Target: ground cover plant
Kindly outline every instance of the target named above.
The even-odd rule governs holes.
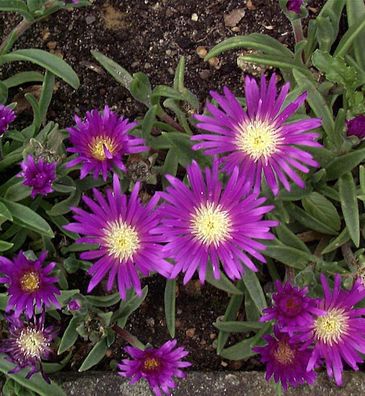
[[[146,73],[131,73],[98,50],[90,55],[143,107],[143,115],[133,120],[109,107],[107,103],[74,116],[74,121],[64,129],[46,118],[58,78],[77,90],[80,81],[72,68],[61,58],[39,49],[13,49],[17,39],[32,25],[61,10],[89,6],[87,1],[4,0],[0,2],[1,11],[18,13],[24,17],[0,45],[0,63],[28,62],[30,70],[13,74],[0,82],[1,181],[0,192],[1,235],[0,280],[2,289],[0,300],[2,330],[0,371],[5,374],[4,395],[64,394],[60,386],[48,378],[55,372],[69,369],[80,349],[87,348],[77,369],[81,372],[100,366],[116,344],[122,358],[110,360],[110,368],[133,383],[145,378],[155,394],[170,393],[176,385],[175,378],[183,378],[192,365],[183,339],[176,340],[178,290],[196,282],[213,286],[229,297],[228,306],[214,324],[219,333],[214,346],[219,357],[239,362],[256,356],[268,379],[276,382],[278,395],[288,387],[315,383],[317,371],[324,370],[341,387],[344,369],[358,370],[365,352],[363,214],[365,191],[364,145],[365,111],[364,91],[365,69],[363,46],[365,35],[365,6],[362,1],[328,0],[304,31],[301,22],[308,14],[307,4],[301,0],[280,0],[280,6],[292,25],[296,44],[292,50],[270,36],[258,33],[231,37],[211,48],[204,58],[207,62],[228,51],[237,50],[238,65],[259,65],[262,72],[254,76],[245,73],[241,91],[234,92],[228,86],[211,88],[210,99],[204,104],[185,85],[185,57],[180,57],[172,85],[152,85]],[[156,277],[164,281],[164,318],[170,338],[159,344],[128,327],[130,318],[142,306],[149,293],[149,280]],[[19,86],[35,82],[42,83],[39,94],[24,94],[34,113],[30,123],[16,116],[17,104],[7,100]]]

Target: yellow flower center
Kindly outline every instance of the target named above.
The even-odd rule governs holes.
[[[328,311],[325,315],[318,317],[315,321],[314,326],[314,330],[315,336],[318,340],[330,345],[336,343],[340,340],[342,336],[346,334],[348,329],[348,321],[349,317],[345,314],[343,309],[339,309],[335,308]]]
[[[159,367],[160,364],[159,363],[155,358],[146,358],[143,365],[144,369],[148,371],[152,371]]]
[[[231,230],[231,221],[228,212],[223,210],[220,205],[216,205],[209,202],[197,208],[191,219],[191,226],[192,232],[196,238],[204,244],[209,245],[213,244],[217,246],[229,238]]]
[[[112,154],[115,152],[116,148],[115,141],[109,137],[102,136],[98,136],[93,138],[89,144],[89,147],[91,155],[96,159],[102,161],[106,159],[105,151],[104,147],[105,148]]]
[[[42,332],[31,328],[23,330],[20,335],[16,342],[18,346],[26,357],[40,357],[45,348],[45,347],[49,346],[49,342],[47,342]]]
[[[289,365],[294,361],[295,355],[294,351],[292,350],[287,342],[283,341],[279,341],[278,345],[276,349],[273,354],[275,359],[281,364],[284,365]]]
[[[281,141],[280,131],[266,121],[254,120],[247,123],[240,124],[237,128],[236,144],[239,149],[252,158],[255,162],[261,159],[265,159],[266,162],[270,156],[276,152]]]
[[[140,241],[139,236],[135,228],[125,223],[124,221],[119,220],[109,223],[105,230],[105,235],[104,240],[109,251],[109,254],[122,261],[126,260],[131,259],[140,246]]]
[[[40,278],[38,273],[33,271],[29,271],[31,272],[27,272],[21,276],[20,280],[20,284],[22,291],[29,293],[30,293],[34,292],[38,290],[40,285]]]

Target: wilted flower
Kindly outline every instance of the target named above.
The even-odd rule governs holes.
[[[289,83],[285,84],[278,95],[276,85],[276,75],[273,74],[268,84],[262,75],[260,86],[250,77],[245,77],[245,90],[247,111],[244,110],[238,100],[228,88],[224,87],[224,96],[212,91],[211,95],[222,109],[210,103],[206,106],[211,115],[195,115],[198,122],[197,127],[212,133],[193,136],[192,140],[201,142],[192,147],[197,150],[202,149],[209,155],[223,154],[224,171],[230,174],[237,165],[240,170],[240,174],[244,176],[249,187],[254,187],[255,192],[260,192],[262,176],[264,176],[269,187],[275,195],[279,192],[279,181],[286,190],[290,191],[289,179],[302,188],[306,187],[304,182],[297,174],[295,169],[305,173],[309,172],[308,166],[318,167],[318,163],[313,159],[312,155],[297,146],[322,147],[315,140],[319,137],[319,133],[305,132],[321,126],[321,119],[308,118],[287,123],[286,120],[296,112],[306,99],[306,92],[301,95],[282,110],[283,105],[289,90]]]
[[[298,14],[300,13],[302,4],[303,4],[303,0],[288,0],[287,5],[287,9],[290,11],[294,12]]]
[[[181,360],[189,354],[183,347],[176,348],[176,339],[165,343],[159,348],[148,348],[145,350],[141,350],[134,347],[126,347],[125,351],[131,356],[132,360],[124,359],[118,366],[119,370],[119,375],[130,378],[132,384],[136,383],[142,378],[146,380],[156,396],[160,396],[162,392],[166,394],[171,394],[170,390],[176,386],[173,377],[184,378],[185,374],[181,369],[191,366],[191,363]]]
[[[281,384],[285,390],[290,386],[296,387],[296,386],[307,383],[312,384],[316,378],[316,374],[313,369],[307,372],[307,366],[311,353],[308,349],[302,350],[301,345],[290,338],[288,334],[282,333],[275,327],[275,337],[266,334],[263,338],[267,343],[267,345],[253,348],[253,350],[261,355],[261,362],[266,365],[266,379],[267,381],[273,376],[276,383],[281,382]]]
[[[113,181],[113,190],[108,189],[106,193],[106,200],[98,190],[94,189],[95,201],[86,196],[82,197],[90,212],[77,208],[73,208],[75,222],[65,226],[67,230],[81,234],[86,236],[77,240],[76,243],[87,243],[100,245],[98,249],[81,253],[81,259],[98,259],[88,271],[92,276],[88,289],[88,293],[109,273],[107,288],[109,291],[117,278],[119,291],[122,299],[126,299],[126,290],[133,287],[138,295],[141,295],[141,286],[138,274],[138,270],[145,276],[155,271],[167,277],[171,270],[171,264],[164,260],[161,243],[166,239],[156,231],[159,224],[159,217],[155,208],[160,198],[156,193],[146,206],[142,205],[138,195],[141,184],[137,182],[129,198],[122,193],[118,177],[114,174]]]
[[[0,282],[8,284],[8,290],[9,298],[6,310],[8,312],[14,308],[14,315],[17,317],[24,313],[30,318],[34,313],[34,304],[40,311],[44,303],[45,307],[53,305],[60,309],[60,305],[55,296],[60,294],[59,290],[54,284],[58,282],[58,278],[49,276],[56,265],[55,261],[44,267],[42,267],[48,252],[43,252],[36,261],[32,261],[27,258],[21,250],[12,262],[4,257],[0,257],[0,272],[5,275],[0,278]]]
[[[227,275],[232,279],[240,279],[244,272],[244,265],[255,272],[257,270],[249,255],[265,263],[265,259],[260,252],[266,247],[256,239],[273,239],[274,237],[270,232],[270,228],[277,225],[276,221],[262,219],[264,214],[269,212],[274,206],[262,206],[266,198],[258,198],[253,194],[245,194],[243,186],[246,179],[239,177],[238,167],[234,169],[225,189],[219,179],[218,164],[214,160],[213,169],[205,169],[205,181],[199,165],[195,162],[187,168],[190,187],[175,177],[167,176],[171,186],[160,194],[166,202],[161,208],[160,213],[162,224],[159,231],[166,236],[167,243],[164,248],[167,256],[173,258],[176,263],[170,276],[175,277],[181,272],[185,272],[184,283],[188,282],[197,270],[201,283],[205,280],[208,262],[212,265],[214,276],[217,280],[220,276],[219,268],[221,263]]]
[[[263,322],[272,320],[276,320],[280,329],[292,333],[292,328],[303,325],[311,321],[313,314],[320,314],[323,312],[317,308],[317,301],[311,297],[307,296],[308,292],[308,288],[303,288],[303,289],[293,286],[287,281],[283,286],[280,281],[276,281],[275,285],[277,292],[273,294],[273,306],[263,310],[263,315],[260,320]]]
[[[343,360],[354,370],[358,370],[357,363],[361,363],[364,361],[361,355],[365,353],[365,319],[361,317],[365,314],[365,308],[354,308],[355,305],[365,298],[365,289],[359,282],[355,282],[351,290],[341,290],[341,279],[340,275],[336,274],[332,293],[324,275],[321,273],[321,281],[324,293],[324,298],[320,301],[318,307],[324,312],[320,315],[314,316],[311,322],[297,328],[297,331],[301,333],[297,339],[305,343],[304,348],[313,345],[311,356],[308,363],[307,371],[311,371],[315,366],[324,359],[329,377],[333,377],[338,385],[342,385]]]
[[[68,304],[67,306],[70,311],[76,311],[80,310],[81,306],[79,301],[76,299],[72,299]]]
[[[33,321],[25,322],[20,319],[13,316],[6,316],[9,326],[9,330],[8,338],[1,341],[0,346],[0,352],[7,354],[7,359],[16,365],[8,374],[16,373],[24,368],[30,368],[26,378],[30,378],[34,373],[41,372],[45,380],[50,382],[43,370],[41,361],[49,359],[52,352],[50,345],[55,338],[57,334],[54,326],[45,326],[45,315],[44,312],[39,317],[33,317]]]
[[[84,178],[87,174],[92,173],[95,179],[101,173],[105,181],[106,180],[108,171],[115,167],[120,169],[125,172],[126,168],[122,160],[124,155],[134,153],[142,152],[148,150],[142,138],[138,138],[129,134],[129,131],[134,128],[137,124],[115,114],[106,106],[101,114],[96,109],[86,113],[86,117],[85,121],[81,120],[78,116],[75,116],[76,125],[68,130],[73,147],[66,149],[72,153],[76,153],[78,156],[67,163],[66,167],[72,167],[81,163],[80,179]]]
[[[363,139],[365,136],[365,115],[359,115],[346,122],[347,128],[347,135],[350,136],[357,136],[359,139]]]
[[[0,104],[0,135],[1,135],[7,130],[10,123],[14,121],[16,117],[14,111],[9,107]]]
[[[24,178],[23,184],[32,188],[31,195],[33,199],[37,194],[44,196],[53,191],[52,184],[56,178],[56,162],[48,162],[42,159],[43,158],[35,159],[32,155],[28,155],[25,160],[23,160],[21,164],[22,172],[20,172],[19,176]]]

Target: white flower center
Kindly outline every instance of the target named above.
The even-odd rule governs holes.
[[[330,345],[339,341],[343,335],[347,334],[348,326],[348,321],[349,317],[345,313],[343,309],[334,308],[330,310],[324,315],[317,318],[314,323],[314,331],[316,339]]]
[[[190,220],[192,232],[196,238],[204,244],[209,245],[213,244],[217,246],[229,238],[231,230],[231,221],[228,212],[223,210],[220,205],[216,205],[209,202],[198,207]]]
[[[106,148],[112,155],[116,149],[116,146],[114,140],[109,137],[101,136],[97,136],[92,139],[88,146],[89,146],[91,156],[98,160],[102,161],[106,159],[105,151],[104,148]]]
[[[263,158],[266,161],[277,151],[278,147],[282,140],[279,129],[270,124],[266,121],[256,120],[249,121],[251,122],[239,124],[237,128],[236,144],[239,149],[252,158],[255,162]]]
[[[47,342],[42,332],[32,328],[25,328],[21,333],[19,337],[16,342],[18,346],[26,357],[35,357],[40,358],[45,348],[49,346],[49,342]]]

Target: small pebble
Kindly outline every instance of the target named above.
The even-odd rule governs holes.
[[[192,338],[195,334],[196,329],[194,328],[190,328],[186,330],[186,336],[190,338]]]
[[[198,46],[196,50],[196,52],[200,58],[204,58],[207,54],[208,53],[207,49],[203,46]]]
[[[191,20],[195,22],[197,22],[199,18],[197,14],[195,13],[193,13],[191,17]]]
[[[199,76],[202,80],[206,80],[210,78],[211,74],[210,70],[205,69],[199,72]]]
[[[219,68],[220,62],[218,58],[217,57],[213,57],[208,60],[209,65],[217,69]]]
[[[224,361],[221,361],[221,365],[224,367],[227,367],[228,365],[228,363]]]
[[[96,21],[96,17],[92,15],[88,16],[87,16],[85,20],[87,25],[89,25],[95,22]]]

